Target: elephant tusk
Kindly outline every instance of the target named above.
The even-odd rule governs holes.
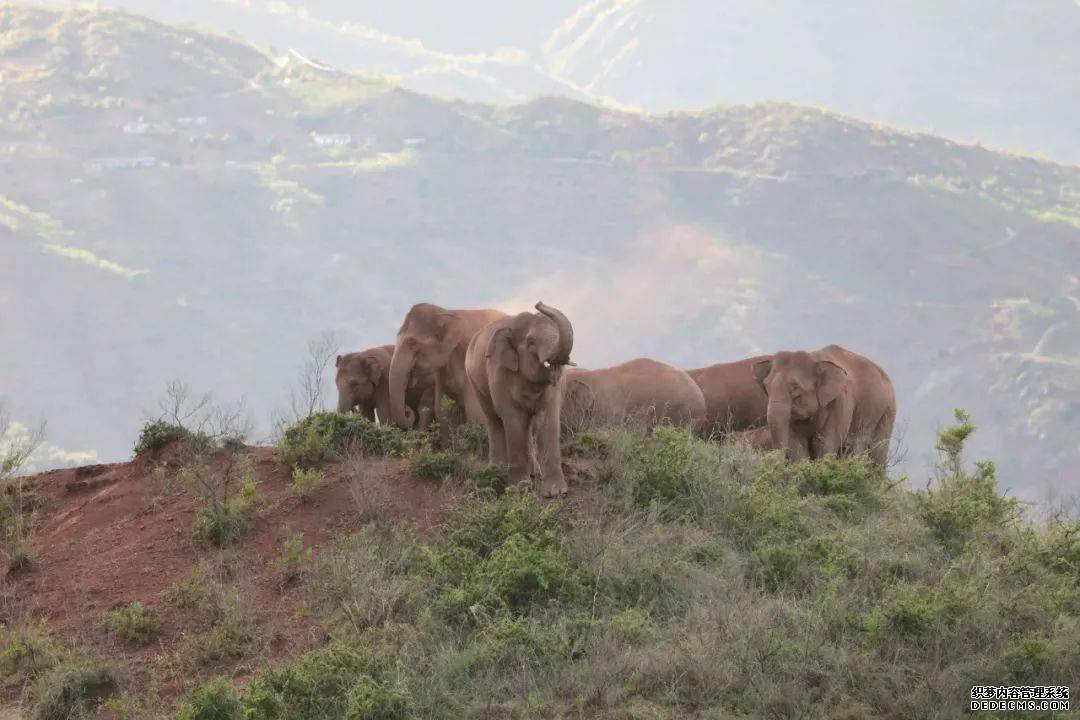
[[[570,367],[577,367],[577,364],[571,360],[568,360],[563,364]]]

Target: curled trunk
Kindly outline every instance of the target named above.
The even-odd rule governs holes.
[[[562,312],[539,301],[535,307],[541,313],[553,321],[558,329],[559,339],[554,355],[549,361],[554,365],[565,365],[570,363],[570,355],[573,347],[574,333],[571,323]]]

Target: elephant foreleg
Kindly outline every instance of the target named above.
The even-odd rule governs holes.
[[[530,462],[530,445],[529,418],[516,409],[505,413],[500,413],[504,432],[510,481],[517,483],[529,480]]]
[[[878,423],[872,436],[870,451],[870,458],[874,465],[882,469],[886,468],[891,439],[895,418],[895,412],[887,412]]]

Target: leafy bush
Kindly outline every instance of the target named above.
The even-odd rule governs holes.
[[[210,506],[197,509],[192,529],[193,537],[197,543],[205,547],[224,547],[238,540],[248,530],[247,506],[239,500],[231,500],[223,503],[217,503]]]
[[[8,628],[0,624],[0,686],[7,684],[22,685],[39,673],[54,667],[62,658],[65,651],[48,634],[44,624],[23,629]]]
[[[177,442],[188,442],[200,444],[209,444],[209,439],[204,435],[193,432],[179,425],[162,420],[155,420],[145,423],[140,431],[138,439],[134,447],[134,454],[155,453]]]
[[[535,605],[571,598],[583,592],[583,579],[572,566],[560,540],[571,524],[564,505],[555,502],[543,505],[532,495],[509,492],[498,498],[469,498],[455,507],[443,525],[446,541],[429,552],[430,569],[437,589],[436,607],[448,616],[466,618],[480,611],[520,613]]]
[[[487,457],[488,452],[487,441],[487,430],[482,424],[465,422],[455,427],[450,433],[450,448],[455,452],[462,454],[470,454],[480,458]]]
[[[115,695],[119,689],[118,671],[111,665],[95,663],[85,658],[72,658],[39,675],[33,683],[29,685],[24,698],[27,720],[68,720],[74,717],[83,717],[89,715],[99,702]]]
[[[392,719],[403,717],[408,704],[407,695],[396,687],[389,677],[389,661],[384,655],[359,647],[337,643],[304,655],[293,665],[264,671],[245,688],[240,698],[246,720],[303,720],[319,718],[383,718]]]
[[[366,455],[399,456],[411,445],[420,441],[409,438],[423,437],[423,433],[413,433],[388,425],[377,424],[353,413],[324,412],[311,415],[285,430],[278,444],[278,458],[282,463],[311,467],[339,456],[347,450],[361,452]]]
[[[423,447],[409,457],[411,467],[416,475],[425,479],[436,480],[459,476],[462,471],[462,465],[460,457],[454,452],[442,452]]]
[[[314,551],[309,547],[305,548],[303,544],[303,533],[293,531],[286,526],[285,531],[285,536],[282,542],[282,553],[272,561],[273,570],[282,576],[284,582],[288,583],[297,580],[311,565]]]
[[[105,627],[112,633],[124,641],[138,645],[146,645],[155,638],[161,625],[161,619],[137,600],[116,610],[104,613],[103,620]]]
[[[290,488],[293,494],[303,499],[307,498],[317,489],[326,483],[326,479],[325,475],[322,471],[315,469],[305,469],[297,465],[293,470]]]
[[[962,547],[980,530],[1001,527],[1017,514],[1016,500],[1002,497],[998,491],[995,468],[993,462],[978,462],[973,473],[966,470],[963,463],[963,449],[965,441],[976,429],[969,416],[958,408],[955,412],[956,424],[940,432],[937,448],[943,457],[937,473],[937,487],[918,494],[920,516],[938,539],[948,547],[955,549]]]
[[[223,679],[203,685],[196,686],[181,699],[173,716],[174,720],[239,720],[243,717],[241,705],[233,688]]]
[[[575,434],[573,438],[563,447],[563,454],[572,457],[589,457],[602,459],[608,457],[611,450],[609,440],[599,431],[583,431]]]
[[[507,489],[509,481],[509,470],[506,466],[494,464],[485,464],[480,466],[470,467],[467,471],[468,476],[476,489],[482,491],[490,491],[500,495]]]

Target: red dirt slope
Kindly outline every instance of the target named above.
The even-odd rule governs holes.
[[[190,536],[196,502],[192,491],[175,480],[176,468],[161,457],[138,457],[131,462],[56,471],[27,479],[45,504],[42,518],[33,535],[34,563],[30,570],[0,578],[0,620],[19,625],[44,620],[57,639],[78,644],[118,660],[131,669],[138,682],[143,659],[169,652],[183,633],[205,627],[205,620],[168,602],[168,589],[210,552],[195,545]],[[304,587],[284,588],[270,561],[281,553],[282,525],[303,533],[304,546],[319,547],[363,524],[363,518],[376,514],[381,522],[406,521],[425,533],[437,527],[450,491],[415,479],[401,461],[371,460],[349,470],[336,464],[324,468],[328,482],[303,501],[289,492],[290,470],[276,461],[273,447],[249,447],[241,451],[252,457],[262,510],[252,514],[251,528],[233,548],[237,554],[245,608],[254,614],[274,640],[273,656],[288,656],[303,650],[312,630],[308,622],[297,617],[297,605],[305,599]],[[147,648],[134,648],[117,642],[102,628],[101,613],[136,600],[153,609],[164,621],[159,637]],[[15,699],[16,689],[10,689],[0,706]]]

